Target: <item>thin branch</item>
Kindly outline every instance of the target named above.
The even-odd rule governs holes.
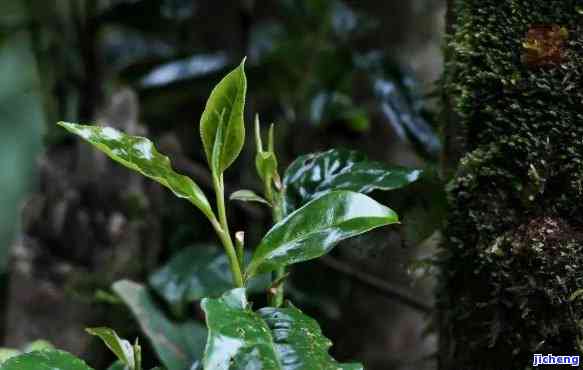
[[[433,307],[413,296],[408,292],[399,287],[395,286],[388,282],[378,277],[356,270],[349,265],[328,256],[320,257],[320,261],[328,267],[347,276],[356,281],[370,288],[380,294],[388,298],[392,299],[417,310],[425,314],[429,314],[433,313]]]

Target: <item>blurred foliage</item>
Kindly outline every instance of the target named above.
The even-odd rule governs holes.
[[[232,279],[227,258],[222,249],[214,245],[199,245],[184,248],[174,255],[169,262],[149,276],[149,283],[153,290],[168,303],[176,317],[184,318],[188,306],[205,297],[218,297],[232,287]],[[251,294],[265,292],[269,286],[270,282],[269,276],[263,275],[248,282],[247,292]],[[252,256],[248,251],[247,260]]]
[[[130,309],[132,313],[140,325],[144,334],[150,341],[161,362],[170,370],[174,370],[196,368],[195,361],[199,360],[202,356],[206,340],[207,332],[206,328],[197,321],[191,320],[176,322],[166,316],[156,303],[153,297],[144,286],[128,281],[119,281],[114,284],[113,289]]]
[[[1,207],[0,212],[0,276],[6,265],[10,245],[13,240],[18,218],[18,210],[29,187],[34,170],[35,158],[40,149],[42,134],[45,124],[42,90],[29,27],[31,19],[26,1],[11,0],[0,3],[0,74],[2,81],[0,88],[0,115],[1,119],[0,130],[0,166],[2,170],[0,200]]]
[[[203,97],[206,87],[229,69],[243,54],[248,56],[249,83],[253,88],[253,100],[264,108],[267,120],[282,123],[304,123],[319,127],[339,124],[349,130],[357,133],[369,130],[372,117],[377,114],[405,140],[412,140],[423,155],[434,159],[439,150],[440,144],[425,111],[418,87],[410,72],[397,64],[383,50],[361,47],[359,42],[377,30],[379,22],[338,0],[278,0],[269,5],[260,1],[239,2],[238,15],[243,23],[242,47],[223,49],[214,45],[206,47],[192,37],[187,20],[198,21],[197,9],[186,5],[188,1],[149,1],[123,2],[103,13],[102,20],[105,24],[103,42],[105,58],[123,83],[129,83],[139,91],[144,105],[144,118],[159,125],[173,125],[167,118],[175,116],[177,111],[192,112],[192,100]],[[180,14],[179,18],[169,26],[168,18],[170,14]],[[267,15],[261,10],[265,7],[272,11]]]

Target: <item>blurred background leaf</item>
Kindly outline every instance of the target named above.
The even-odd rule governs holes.
[[[201,360],[206,340],[207,330],[202,324],[192,320],[177,323],[167,318],[157,306],[145,287],[139,284],[128,281],[120,281],[114,284],[113,289],[128,306],[155,350],[161,363],[169,370],[179,370],[190,369],[194,363]]]
[[[35,159],[41,148],[41,138],[45,123],[41,85],[29,27],[32,21],[27,1],[10,0],[0,3],[0,74],[1,78],[0,93],[0,166],[2,173],[0,180],[0,259],[0,315],[5,315],[4,308],[6,299],[7,279],[6,270],[10,249],[18,222],[18,211],[31,184],[35,170]],[[4,334],[3,326],[0,320],[0,337]]]

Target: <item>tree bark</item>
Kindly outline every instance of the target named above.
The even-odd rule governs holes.
[[[583,177],[583,6],[578,0],[452,0],[451,4],[454,24],[449,28],[444,85],[446,99],[459,119],[446,123],[446,132],[463,132],[465,152],[448,187],[450,209],[440,262],[442,274],[438,300],[440,312],[440,369],[530,369],[534,353],[563,355],[581,353],[583,301],[570,297],[583,286]]]

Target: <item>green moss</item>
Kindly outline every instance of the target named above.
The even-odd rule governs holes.
[[[455,4],[456,24],[448,44],[444,89],[463,125],[466,154],[449,186],[450,212],[442,262],[443,273],[439,297],[440,308],[444,313],[444,324],[449,333],[444,339],[453,369],[528,369],[534,353],[576,353],[580,330],[577,325],[583,318],[581,303],[568,301],[569,294],[583,287],[583,235],[575,231],[583,227],[583,112],[583,15],[575,9],[582,1],[566,0],[458,0]],[[523,43],[529,29],[538,25],[557,25],[570,31],[564,46],[564,62],[542,66],[527,65],[523,60]],[[562,237],[544,238],[533,234],[531,228],[542,220],[556,223]]]

